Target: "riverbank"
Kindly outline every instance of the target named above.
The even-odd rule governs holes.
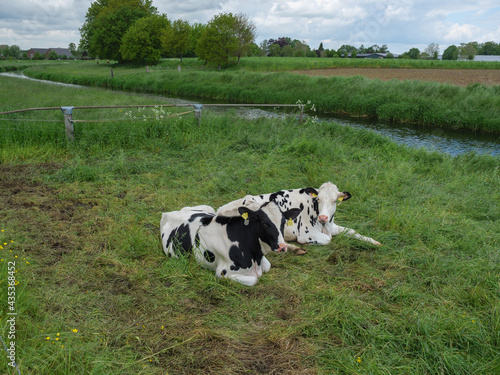
[[[426,126],[438,126],[494,133],[500,133],[500,86],[475,84],[466,87],[414,80],[406,81],[393,80],[384,82],[378,79],[370,79],[359,76],[349,77],[313,77],[284,72],[276,73],[262,73],[233,68],[227,71],[202,70],[199,64],[188,60],[180,73],[175,66],[176,61],[167,61],[156,67],[133,67],[91,63],[63,64],[56,66],[37,66],[25,70],[25,74],[34,78],[47,79],[89,86],[107,87],[113,89],[162,94],[178,95],[195,98],[210,98],[235,103],[270,103],[293,104],[299,101],[303,103],[313,103],[315,110],[326,113],[345,113],[390,121],[416,123]]]

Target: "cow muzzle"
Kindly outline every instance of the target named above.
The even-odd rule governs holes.
[[[283,253],[287,251],[287,244],[283,243],[282,243],[280,244],[279,245],[279,246],[277,250],[274,251],[278,253]]]
[[[328,216],[326,215],[320,215],[318,218],[320,223],[327,223],[328,221]]]

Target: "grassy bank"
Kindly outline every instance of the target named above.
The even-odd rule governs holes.
[[[7,341],[7,290],[8,262],[16,262],[16,355],[22,374],[218,374],[222,373],[339,374],[353,373],[414,374],[490,374],[500,369],[500,298],[498,281],[500,227],[498,157],[471,155],[454,157],[405,148],[373,133],[325,123],[310,122],[300,125],[293,119],[253,121],[206,113],[200,129],[193,116],[130,122],[77,124],[77,143],[66,144],[62,123],[0,121],[0,177],[1,230],[0,299],[2,338]],[[254,194],[285,188],[316,186],[330,180],[354,196],[339,207],[335,221],[383,242],[381,249],[339,236],[327,246],[307,246],[308,254],[302,257],[287,253],[270,255],[271,269],[254,288],[217,280],[211,272],[199,268],[192,258],[169,259],[162,253],[158,228],[161,212],[198,204],[220,205],[247,193]],[[60,105],[64,101],[74,105],[131,104],[158,104],[156,99],[87,88],[56,87],[1,77],[0,96],[6,100],[6,109]],[[0,357],[1,372],[14,374],[4,355]],[[43,113],[41,120],[49,120],[56,114]],[[107,119],[103,113],[89,117]]]
[[[233,103],[270,103],[293,104],[297,102],[312,102],[319,112],[341,113],[378,118],[384,120],[418,123],[428,126],[437,126],[468,129],[496,133],[500,133],[500,86],[492,86],[476,84],[465,87],[430,82],[393,80],[388,82],[360,77],[314,77],[285,73],[262,73],[246,71],[243,61],[241,69],[221,72],[191,67],[191,69],[184,68],[180,74],[175,67],[152,67],[148,74],[145,67],[112,66],[104,64],[68,64],[55,67],[34,67],[26,70],[25,74],[37,78],[54,80],[63,82],[141,92],[187,96],[194,98],[211,98]],[[169,60],[166,64],[177,64]],[[110,77],[112,68],[114,78]]]

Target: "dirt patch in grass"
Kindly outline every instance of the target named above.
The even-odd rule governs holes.
[[[337,76],[345,77],[356,76],[361,76],[372,79],[379,79],[385,81],[396,79],[397,80],[415,80],[430,81],[450,84],[464,86],[475,83],[490,85],[500,85],[500,70],[496,69],[419,69],[375,68],[327,68],[325,69],[297,70],[291,73],[304,74],[314,76],[324,76],[328,77]]]

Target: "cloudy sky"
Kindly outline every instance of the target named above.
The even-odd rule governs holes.
[[[398,54],[415,47],[423,50],[431,43],[439,44],[441,53],[451,44],[473,41],[483,42],[490,41],[500,42],[500,4],[498,0],[303,0],[244,0],[183,0],[179,1],[153,0],[154,5],[171,20],[181,19],[194,23],[206,23],[216,14],[223,12],[244,13],[255,23],[257,30],[257,45],[264,39],[277,38],[284,36],[305,41],[312,48],[317,48],[322,41],[326,49],[337,49],[345,43],[358,47],[362,44],[366,47],[376,44],[380,45],[387,44],[391,52]],[[17,0],[0,8],[0,44],[17,45],[22,49],[58,47],[66,48],[71,43],[78,44],[80,37],[78,29],[83,24],[86,12],[93,0]]]

